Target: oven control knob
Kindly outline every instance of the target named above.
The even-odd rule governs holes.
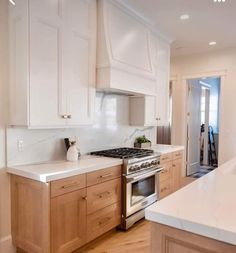
[[[132,165],[129,169],[130,172],[133,172],[134,171],[134,167]]]
[[[145,162],[144,164],[143,162],[141,165],[141,168],[145,168],[146,166]]]
[[[153,162],[152,160],[152,165],[156,165],[160,163],[159,162],[158,160],[154,160]]]
[[[151,162],[151,165],[156,165],[157,164],[157,160],[156,162],[155,160]]]
[[[140,170],[140,166],[136,165],[134,167],[134,171]]]

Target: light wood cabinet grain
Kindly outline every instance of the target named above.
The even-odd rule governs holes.
[[[182,151],[178,151],[161,155],[160,159],[160,163],[163,168],[159,175],[159,198],[161,199],[176,191],[181,188],[181,177],[183,162],[183,151],[181,150]]]
[[[87,213],[90,214],[96,212],[96,211],[101,209],[114,203],[116,203],[120,201],[121,191],[121,182],[120,178],[112,180],[111,180],[107,182],[93,186],[87,188]]]
[[[160,159],[160,163],[161,165],[165,163],[173,161],[172,160],[172,153],[169,153],[161,155]]]
[[[54,181],[51,182],[51,197],[54,197],[67,193],[87,187],[86,186],[86,175],[84,174],[80,175],[79,175],[63,179]]]
[[[172,193],[172,183],[170,179],[167,179],[167,180],[160,182],[159,191],[159,197],[162,198],[163,198]]]
[[[236,246],[205,237],[185,231],[174,228],[156,223],[152,222],[151,227],[151,253],[220,253],[224,252],[231,253],[236,253]]]
[[[175,151],[177,152],[173,152],[173,160],[178,159],[183,159],[183,151]]]
[[[115,166],[105,169],[99,170],[93,173],[83,174],[54,181],[48,183],[44,183],[18,176],[11,175],[12,234],[13,242],[19,252],[30,253],[69,253],[79,248],[85,244],[120,224],[121,220],[121,166]],[[87,187],[86,177],[89,183],[94,185]]]
[[[121,221],[121,211],[120,202],[116,203],[87,216],[87,240],[88,242],[105,233],[106,232],[119,225]]]
[[[86,233],[85,235],[86,227],[86,189],[82,189],[56,197],[51,200],[51,253],[69,253],[75,250],[80,247],[86,243]]]
[[[173,161],[162,164],[162,166],[163,170],[160,172],[159,176],[159,180],[160,182],[170,179],[172,175],[172,162]]]
[[[181,171],[183,163],[182,159],[175,159],[177,160],[173,160],[172,171],[172,185],[173,189],[171,190],[176,191],[181,188]]]
[[[108,168],[99,170],[94,172],[88,173],[87,174],[87,186],[90,186],[101,183],[120,177],[121,177],[121,166],[115,166]]]
[[[49,226],[50,215],[49,211],[50,207],[49,192],[48,188],[49,188],[48,184],[43,184],[39,182],[21,177],[12,175],[11,178],[11,216],[12,236],[14,245],[25,250],[26,252],[45,253],[50,253],[50,224]]]

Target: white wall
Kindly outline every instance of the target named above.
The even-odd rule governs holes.
[[[7,16],[7,10],[8,0],[0,0],[0,253],[9,253],[14,251],[11,245],[10,228],[10,199],[9,182],[9,178],[5,171],[5,161],[6,163],[5,154],[5,123],[7,119],[7,115],[8,111],[7,106],[7,99],[8,77],[8,45]]]
[[[7,129],[7,158],[8,166],[54,160],[66,159],[66,151],[63,138],[76,136],[78,138],[79,142],[78,142],[81,153],[84,154],[95,150],[111,148],[121,146],[133,146],[133,143],[136,137],[144,134],[154,143],[156,139],[156,127],[129,127],[129,97],[122,95],[116,95],[100,93],[97,93],[95,103],[95,118],[93,126],[82,127],[75,129],[62,129],[40,130],[30,130],[19,128],[11,128]],[[17,140],[24,140],[24,151],[19,152],[17,148]]]
[[[173,95],[173,120],[172,143],[185,145],[185,125],[184,121],[185,117],[185,113],[186,89],[184,79],[187,77],[207,76],[215,72],[226,72],[226,76],[223,78],[223,82],[221,85],[220,110],[220,116],[219,157],[219,161],[221,164],[230,159],[236,156],[236,114],[234,110],[236,103],[236,48],[227,49],[208,53],[178,57],[171,59],[171,75],[174,80]]]

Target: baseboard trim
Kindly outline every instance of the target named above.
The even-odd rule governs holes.
[[[16,251],[13,245],[12,244],[12,238],[10,235],[2,238],[0,238],[0,252],[5,253],[15,253]]]

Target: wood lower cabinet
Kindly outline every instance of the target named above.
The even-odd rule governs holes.
[[[86,229],[86,189],[83,189],[75,191],[53,198],[51,201],[51,252],[56,253],[60,253],[71,252],[77,249],[86,243],[86,235],[84,232]]]
[[[115,203],[96,212],[87,216],[87,242],[88,242],[103,234],[108,231],[117,226],[121,223],[121,210],[120,203]]]
[[[88,201],[87,202],[87,213],[90,214],[95,212],[107,206],[111,205],[120,201],[121,191],[121,182],[120,178],[119,178],[107,182],[90,187],[87,188],[87,197]]]
[[[162,165],[163,169],[159,175],[159,195],[160,199],[161,199],[176,191],[181,188],[181,175],[183,163],[183,151],[179,151],[175,152],[162,155],[160,159],[161,167]]]
[[[157,223],[153,222],[151,224],[151,253],[223,253],[221,252],[230,253],[236,253],[236,246],[229,244],[225,243],[212,239],[185,231]]]
[[[12,227],[12,232],[13,242],[17,249],[27,253],[70,253],[120,224],[121,220],[121,166],[115,166],[110,168],[54,181],[48,183],[44,183],[11,174]],[[93,179],[105,175],[109,175],[98,182],[94,180],[92,186],[87,187],[88,183]]]

